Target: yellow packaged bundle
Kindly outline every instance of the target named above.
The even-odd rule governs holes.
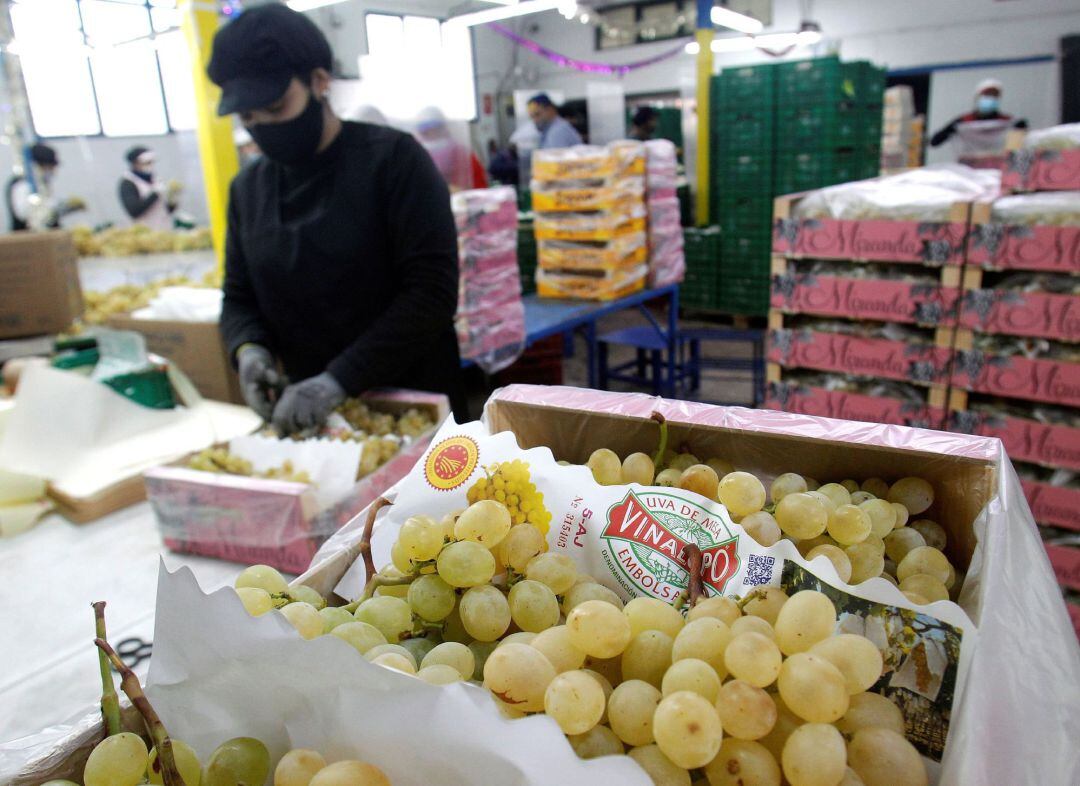
[[[537,215],[534,220],[535,233],[537,240],[589,241],[605,241],[629,234],[647,231],[645,206],[639,203],[634,205],[627,211],[612,212],[608,211],[577,213],[569,212]]]
[[[610,143],[607,147],[615,161],[615,172],[618,177],[637,176],[644,175],[646,171],[646,153],[644,143],[632,140],[621,140]]]
[[[542,181],[597,179],[609,178],[616,173],[616,157],[606,148],[598,146],[580,145],[574,147],[534,151],[532,158],[532,175],[535,180]]]
[[[538,245],[538,264],[540,268],[550,271],[585,271],[589,270],[612,271],[631,268],[644,263],[647,258],[646,234],[642,232],[620,237],[610,241],[590,242],[548,241],[540,241]]]
[[[642,202],[644,194],[644,179],[639,176],[610,181],[601,180],[560,183],[557,187],[534,180],[531,185],[534,212],[548,211],[571,212],[611,210],[632,210],[633,206]]]
[[[605,301],[617,299],[644,289],[648,270],[645,264],[631,269],[609,272],[598,271],[591,273],[581,272],[573,274],[551,272],[538,268],[536,275],[537,293],[540,297],[578,299]]]

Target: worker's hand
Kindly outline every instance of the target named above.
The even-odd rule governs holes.
[[[241,392],[246,403],[264,420],[269,421],[273,412],[277,390],[283,385],[283,379],[277,370],[274,358],[268,350],[256,344],[246,344],[241,347],[237,358]]]
[[[77,196],[72,196],[67,199],[64,204],[64,212],[68,213],[80,211],[86,209],[86,204],[85,200]]]
[[[273,411],[272,424],[282,436],[323,425],[332,411],[346,399],[346,392],[331,374],[325,372],[316,376],[287,387]]]
[[[168,181],[166,193],[168,198],[171,200],[177,199],[183,190],[183,184],[175,180]]]

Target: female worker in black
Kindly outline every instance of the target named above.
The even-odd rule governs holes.
[[[411,136],[386,127],[340,121],[326,102],[333,56],[326,38],[308,18],[282,5],[266,5],[247,10],[217,33],[207,74],[223,89],[218,114],[237,114],[263,154],[239,173],[231,185],[221,328],[228,350],[236,359],[246,402],[285,433],[319,425],[344,398],[377,387],[403,387],[447,393],[458,420],[466,417],[454,320],[458,288],[456,234],[446,185],[425,150]],[[279,362],[289,382],[280,393]]]

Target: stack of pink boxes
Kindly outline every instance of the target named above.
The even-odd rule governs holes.
[[[685,271],[684,244],[680,213],[680,207],[676,192],[677,184],[677,159],[675,145],[668,140],[660,139],[646,142],[646,187],[649,245],[649,287],[655,287],[682,282]]]

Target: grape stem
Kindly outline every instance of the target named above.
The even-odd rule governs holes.
[[[653,455],[653,461],[656,472],[659,472],[663,465],[663,460],[667,449],[668,433],[666,419],[660,412],[654,411],[650,417],[659,424],[659,428],[660,434],[657,452]]]
[[[371,538],[376,516],[382,508],[393,503],[381,496],[371,505],[358,548],[364,562],[365,572],[368,577],[374,577],[376,572],[371,551]]]
[[[113,680],[108,657],[105,653],[99,650],[99,664],[102,683],[101,709],[106,728],[107,737],[122,732],[120,716],[119,700]],[[97,639],[106,640],[106,629],[104,615],[105,601],[100,601],[92,604],[95,618],[95,635]]]
[[[742,611],[748,603],[756,599],[765,597],[762,589],[756,589],[747,594],[737,601],[737,605]]]
[[[136,675],[119,657],[107,641],[100,637],[95,639],[95,644],[108,658],[121,677],[121,688],[142,716],[145,724],[158,754],[157,761],[161,768],[163,786],[186,786],[177,768],[171,740],[163,724],[144,693]]]
[[[689,595],[688,604],[688,608],[693,608],[696,604],[703,594],[703,587],[701,575],[703,559],[701,549],[695,544],[688,544],[686,548],[687,562],[689,574],[689,584],[688,589]]]

